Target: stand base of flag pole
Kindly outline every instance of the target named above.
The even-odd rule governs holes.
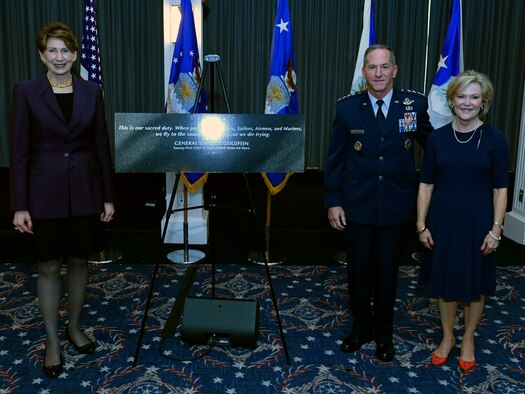
[[[185,249],[177,250],[171,252],[167,255],[167,259],[172,262],[176,264],[187,265],[193,264],[198,262],[205,258],[206,254],[202,251],[193,249],[188,249],[187,260],[185,257]]]
[[[98,264],[105,264],[117,261],[121,259],[123,255],[121,251],[114,249],[105,249],[89,257],[88,260],[89,263]]]
[[[334,258],[337,263],[342,265],[346,265],[347,263],[347,256],[346,252],[339,252],[334,255]]]
[[[270,251],[269,254],[268,259],[266,259],[266,252],[260,251],[256,251],[249,254],[248,257],[249,262],[260,265],[265,265],[266,260],[268,261],[268,265],[272,266],[282,264],[286,261],[286,257],[283,253],[276,251]]]

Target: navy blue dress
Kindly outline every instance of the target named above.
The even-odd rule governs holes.
[[[425,225],[430,230],[435,244],[432,251],[425,255],[429,278],[429,296],[468,303],[479,300],[481,295],[494,295],[496,284],[496,252],[483,257],[480,249],[484,239],[493,224],[493,188],[508,188],[508,149],[503,132],[489,125],[484,124],[472,133],[456,133],[457,138],[464,143],[458,143],[450,123],[430,133],[425,149],[420,181],[434,186]]]

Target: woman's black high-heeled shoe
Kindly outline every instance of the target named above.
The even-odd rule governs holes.
[[[59,377],[62,372],[62,363],[63,357],[62,359],[62,354],[60,354],[60,363],[56,365],[46,366],[45,363],[45,355],[47,351],[47,347],[45,347],[44,350],[44,356],[43,371],[45,375],[51,378],[55,379]]]
[[[73,340],[70,336],[68,329],[68,324],[65,329],[66,336],[69,343],[73,345],[78,352],[82,354],[90,354],[94,352],[96,348],[96,344],[93,342],[91,342],[84,332],[82,332],[84,336],[88,339],[88,343],[81,346],[78,346]]]

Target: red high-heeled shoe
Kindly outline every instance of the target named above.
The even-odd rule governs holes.
[[[438,366],[442,365],[446,363],[448,359],[448,354],[446,357],[442,357],[438,356],[434,351],[431,356],[431,363],[436,366]]]
[[[448,353],[447,356],[444,357],[438,356],[434,351],[431,356],[431,361],[432,365],[439,366],[444,364],[447,362],[450,352],[455,346],[455,339],[449,351],[449,355]]]
[[[460,358],[458,359],[458,363],[461,369],[463,369],[465,372],[470,370],[474,368],[476,364],[476,360],[475,359],[471,361],[467,361]]]

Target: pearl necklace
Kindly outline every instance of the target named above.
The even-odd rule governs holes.
[[[72,86],[72,77],[73,76],[69,75],[69,79],[64,83],[58,83],[51,80],[48,74],[47,78],[51,86],[55,88],[67,88],[71,86]]]
[[[456,130],[453,125],[452,127],[454,135],[454,136],[457,142],[461,144],[465,144],[469,142],[473,138],[477,131],[480,125],[480,121],[478,117],[477,124],[477,125],[474,131],[470,137],[467,140],[463,141],[460,140],[457,135],[457,130]]]

